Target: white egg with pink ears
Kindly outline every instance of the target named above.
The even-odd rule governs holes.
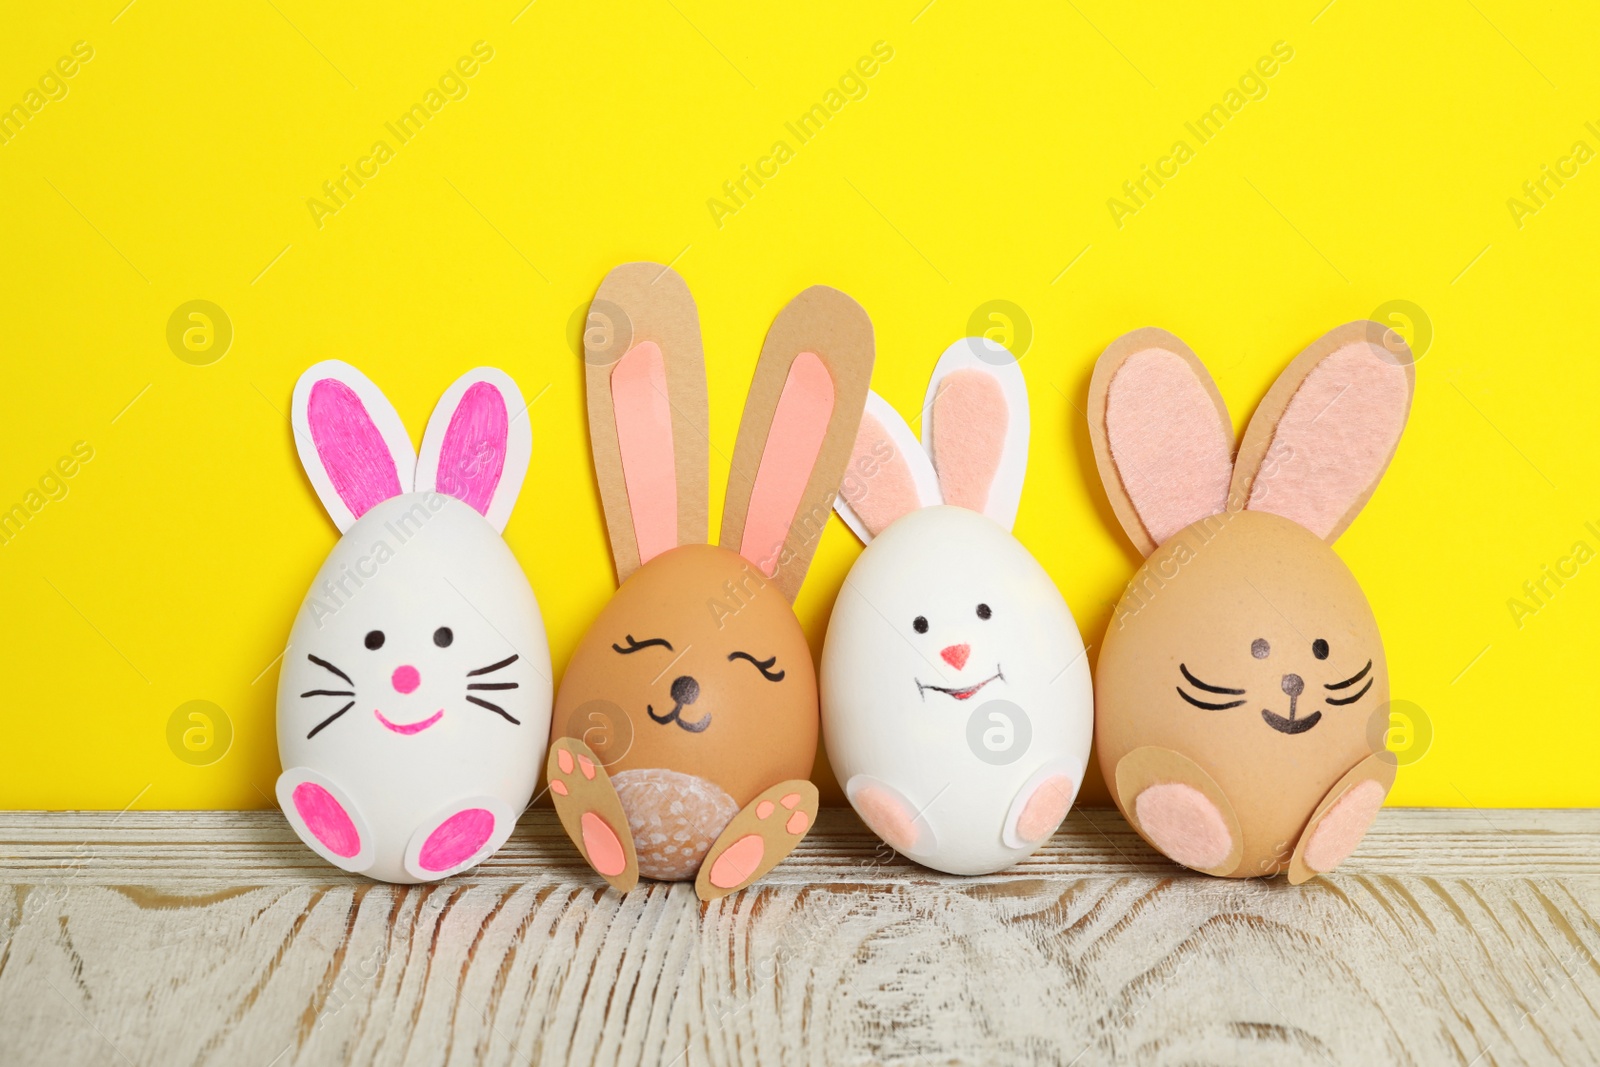
[[[295,388],[292,420],[301,461],[315,490],[343,535],[314,579],[295,621],[282,662],[277,708],[278,747],[284,769],[275,787],[280,806],[304,843],[339,868],[395,883],[428,882],[482,863],[502,845],[533,793],[546,748],[552,700],[550,657],[539,607],[522,569],[501,536],[528,469],[532,443],[525,403],[512,379],[492,367],[470,371],[447,390],[430,419],[418,457],[396,411],[371,381],[343,362],[327,361],[307,369]]]
[[[922,412],[923,442],[882,398],[871,393],[836,509],[867,545],[844,582],[829,622],[820,670],[823,729],[828,758],[852,805],[871,829],[896,850],[929,867],[955,874],[984,874],[1005,868],[1033,853],[1056,831],[1081,786],[1093,735],[1093,704],[1089,665],[1073,615],[1043,568],[1011,533],[1026,471],[1030,419],[1025,382],[1013,355],[983,338],[967,338],[948,348],[936,366]]]

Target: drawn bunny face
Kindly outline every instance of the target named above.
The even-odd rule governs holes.
[[[317,573],[292,629],[279,684],[280,803],[304,841],[333,863],[392,882],[432,880],[478,862],[501,844],[532,792],[547,735],[551,688],[547,646],[537,603],[501,533],[528,464],[531,442],[519,393],[506,376],[489,368],[471,372],[448,390],[428,426],[419,462],[395,412],[370,381],[346,364],[330,361],[308,369],[296,389],[293,412],[297,443],[309,478],[344,535]]]
[[[1035,850],[1063,818],[1081,781],[1093,730],[1089,670],[1074,619],[1046,572],[1011,534],[1026,466],[1029,426],[1026,385],[1007,350],[973,337],[950,346],[936,367],[922,412],[925,446],[881,397],[871,396],[836,508],[868,544],[847,578],[830,620],[821,669],[823,724],[830,762],[859,813],[888,843],[926,865],[954,873],[983,873],[1003,868]]]
[[[1109,626],[1097,665],[1098,743],[1103,771],[1125,816],[1159,850],[1203,871],[1240,877],[1289,871],[1299,881],[1344,858],[1308,847],[1325,808],[1339,799],[1337,787],[1359,768],[1368,820],[1392,781],[1394,765],[1382,753],[1388,690],[1386,662],[1376,620],[1356,579],[1329,547],[1368,499],[1396,449],[1409,410],[1413,377],[1409,355],[1372,323],[1353,323],[1328,333],[1292,362],[1258,409],[1233,462],[1231,422],[1205,369],[1181,341],[1159,330],[1142,330],[1119,340],[1100,358],[1090,390],[1090,433],[1114,512],[1148,558],[1125,592]],[[1163,807],[1179,787],[1207,795],[1220,813],[1210,851],[1167,831],[1185,815]],[[1343,820],[1349,849],[1366,827],[1352,816]]]
[[[791,608],[820,536],[859,421],[872,366],[872,326],[861,308],[841,292],[818,285],[800,294],[778,315],[763,346],[734,449],[719,544],[707,545],[707,400],[697,314],[686,284],[665,266],[645,263],[616,267],[599,287],[585,351],[591,442],[620,588],[586,633],[565,673],[555,707],[553,740],[582,739],[581,759],[596,759],[608,772],[629,827],[607,825],[604,848],[587,836],[611,800],[590,790],[593,775],[564,770],[553,758],[552,787],[565,824],[596,869],[624,884],[605,859],[620,854],[631,827],[639,874],[664,879],[695,878],[702,895],[724,892],[754,876],[754,865],[725,886],[702,867],[718,834],[765,789],[808,775],[816,753],[818,712],[814,668],[804,635]],[[797,810],[758,854],[775,863],[810,823]],[[763,821],[799,803],[799,788],[754,808]]]

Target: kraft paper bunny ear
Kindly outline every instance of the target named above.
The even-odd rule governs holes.
[[[1359,320],[1333,329],[1309,346],[1285,369],[1253,415],[1240,447],[1229,496],[1234,508],[1275,513],[1298,523],[1330,544],[1340,536],[1371,496],[1395,452],[1408,417],[1414,388],[1414,365],[1409,349],[1381,324]]]
[[[827,286],[814,286],[799,294],[780,312],[768,332],[746,402],[732,462],[719,543],[735,550],[775,583],[791,601],[797,595],[831,509],[861,421],[874,359],[873,329],[867,313],[848,295]]]
[[[1030,431],[1030,412],[1026,384],[1016,358],[1006,348],[982,337],[968,337],[951,345],[937,362],[923,406],[923,443],[937,471],[943,502],[981,512],[1008,531],[1014,526],[1026,471]]]
[[[496,530],[503,532],[523,483],[531,457],[532,437],[526,402],[514,382],[499,369],[484,367],[468,372],[449,387],[436,406],[425,432],[417,465],[415,490],[435,491],[460,499],[484,515]]]
[[[932,463],[912,430],[894,409],[879,395],[869,391],[861,422],[834,507],[846,524],[867,544],[893,522],[910,511],[943,503],[937,475]]]
[[[1183,527],[1227,509],[1232,460],[1233,430],[1225,404],[1206,368],[1184,342],[1162,329],[1144,328],[1119,337],[1099,356],[1091,379],[1087,412],[1091,441],[1103,484],[1116,516],[1136,548],[1146,557]]]
[[[361,515],[382,501],[402,494],[413,484],[417,455],[398,415],[383,393],[362,373],[343,361],[329,360],[308,368],[297,382],[293,396],[291,420],[302,465],[317,494],[341,533],[347,531]]]
[[[679,545],[706,543],[708,516],[708,407],[703,353],[696,306],[684,280],[670,268],[653,262],[621,264],[604,278],[591,305],[583,336],[591,446],[619,584],[649,559]]]

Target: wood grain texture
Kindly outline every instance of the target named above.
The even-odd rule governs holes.
[[[645,884],[621,898],[579,863],[550,811],[531,812],[501,854],[473,872],[430,887],[393,887],[346,875],[317,861],[275,813],[0,813],[0,1060],[8,1064],[276,1064],[779,1063],[1498,1064],[1595,1062],[1600,1050],[1600,812],[1388,811],[1344,871],[1301,887],[1190,876],[1151,855],[1111,809],[1076,811],[1045,851],[1006,873],[971,880],[937,875],[884,852],[848,811],[827,810],[802,848],[754,889],[702,906],[689,885]]]

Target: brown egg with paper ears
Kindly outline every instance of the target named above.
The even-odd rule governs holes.
[[[826,522],[861,419],[873,360],[872,324],[858,304],[839,291],[817,285],[801,293],[777,316],[764,343],[735,444],[718,546],[707,543],[708,410],[696,307],[682,278],[658,263],[617,266],[604,280],[591,307],[585,354],[591,442],[620,588],[588,630],[566,669],[556,700],[547,770],[553,802],[568,834],[597,873],[625,892],[639,877],[694,881],[702,899],[715,899],[753,883],[799,844],[815,818],[819,796],[808,776],[817,752],[819,716],[816,676],[809,648],[791,606]]]
[[[1169,858],[1202,872],[1229,877],[1270,876],[1286,870],[1294,884],[1332,870],[1355,850],[1393,783],[1397,763],[1384,748],[1389,678],[1378,625],[1358,581],[1330,547],[1368,500],[1393,456],[1409,413],[1415,375],[1409,350],[1380,324],[1357,321],[1325,334],[1291,362],[1259,406],[1234,459],[1232,425],[1220,395],[1200,360],[1176,336],[1150,328],[1114,341],[1097,363],[1090,389],[1090,432],[1102,480],[1121,526],[1147,558],[1124,592],[1103,640],[1095,674],[1097,746],[1102,769],[1119,809],[1145,840]]]

